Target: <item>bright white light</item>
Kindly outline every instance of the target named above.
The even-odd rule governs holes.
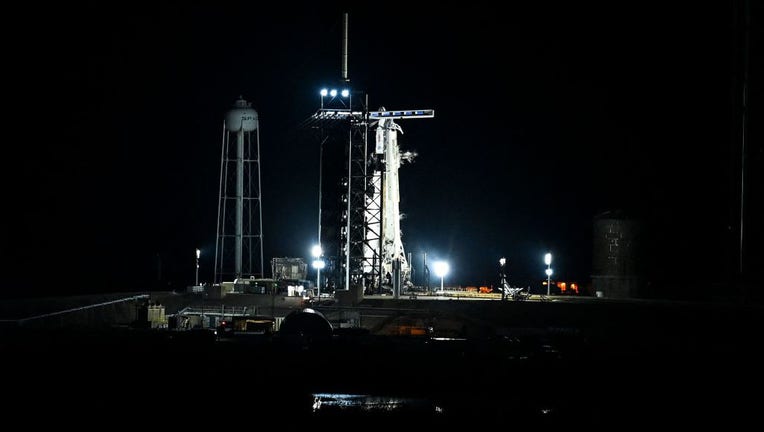
[[[444,277],[449,271],[449,265],[447,262],[443,261],[438,261],[433,263],[433,268],[435,273],[437,277]]]
[[[322,249],[320,245],[314,245],[311,250],[312,256],[316,258],[320,257],[322,254]]]
[[[325,88],[320,90],[320,94],[323,98],[324,97],[328,95],[328,90]]]
[[[200,249],[196,249],[196,255],[197,259],[200,258]]]
[[[499,262],[501,266],[504,266],[506,262],[506,260],[503,256],[502,258],[500,258]]]
[[[547,253],[545,256],[544,261],[546,265],[550,265],[552,261],[552,255],[551,253]]]
[[[547,276],[551,276],[553,274],[553,270],[551,268],[547,268],[545,271],[545,272]]]
[[[349,90],[347,89],[343,89],[341,93],[341,94],[343,98],[347,98],[349,95]]]
[[[319,270],[324,268],[325,266],[325,262],[322,260],[314,260],[312,264],[313,268]]]
[[[337,91],[336,89],[332,89],[330,92],[330,96],[332,97],[336,97],[337,95]]]

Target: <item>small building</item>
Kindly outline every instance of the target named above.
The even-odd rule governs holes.
[[[271,262],[272,266],[272,272],[273,278],[277,280],[286,279],[302,280],[306,279],[307,273],[307,264],[303,258],[297,258],[284,257],[282,258],[273,258]]]

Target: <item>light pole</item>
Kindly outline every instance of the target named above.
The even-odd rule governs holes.
[[[448,273],[449,269],[449,264],[444,261],[438,261],[433,264],[433,268],[435,272],[436,276],[441,277],[441,288],[440,290],[442,294],[444,291],[444,276]]]
[[[197,248],[195,252],[196,252],[196,268],[195,283],[195,287],[199,287],[198,279],[199,265],[200,253],[200,249]],[[200,317],[200,323],[201,328],[204,328],[204,290],[201,291],[202,307],[202,311]]]
[[[505,268],[506,260],[503,256],[499,261],[500,267],[500,282],[502,293],[502,300],[506,299],[507,284],[506,283]]]
[[[320,106],[322,110],[323,109],[323,105],[324,99],[328,94],[328,89],[324,88],[320,90],[321,102]]]
[[[321,260],[322,253],[322,249],[320,245],[314,245],[311,252],[314,259],[312,264],[313,268],[317,270],[317,280],[316,284],[318,289],[318,297],[320,302],[321,287],[320,278],[320,271],[324,268],[325,264],[323,260]]]
[[[547,276],[547,296],[551,295],[550,294],[550,285],[551,275],[553,274],[553,270],[551,269],[552,255],[551,253],[546,253],[544,260],[544,261],[547,266],[547,270],[546,268],[545,272]]]
[[[196,248],[196,262],[195,281],[195,286],[199,286],[199,270],[200,264],[199,266],[200,254],[200,249]]]
[[[423,276],[424,280],[423,284],[425,287],[427,293],[430,294],[430,273],[429,269],[427,265],[427,254],[425,251],[423,254]]]
[[[313,266],[318,270],[317,279],[317,283],[319,299],[320,302],[320,268],[316,267],[316,262],[321,256],[323,252],[321,246],[322,214],[322,181],[323,159],[323,144],[328,139],[324,135],[324,131],[322,127],[321,132],[321,141],[319,147],[319,173],[318,196],[318,228],[317,237],[318,243],[312,247],[312,254],[314,258]],[[320,91],[321,97],[321,109],[323,109],[323,98],[328,94],[328,90],[324,88]],[[323,260],[320,267],[324,267]]]

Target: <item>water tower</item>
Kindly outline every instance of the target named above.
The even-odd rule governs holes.
[[[259,127],[258,114],[247,101],[240,97],[226,115],[223,126],[220,173],[217,232],[214,281],[218,283],[225,280],[230,281],[239,278],[264,277],[263,257]]]

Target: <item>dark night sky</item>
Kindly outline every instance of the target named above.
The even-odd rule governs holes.
[[[372,107],[436,109],[436,119],[403,121],[402,147],[420,153],[415,163],[401,169],[404,245],[420,261],[422,252],[451,261],[450,283],[472,284],[494,283],[499,256],[510,258],[510,280],[518,285],[537,284],[543,276],[543,252],[554,252],[556,275],[587,284],[591,270],[592,218],[602,211],[620,209],[645,221],[649,242],[644,261],[652,284],[674,297],[690,297],[692,285],[727,282],[733,250],[736,164],[735,105],[739,82],[741,29],[734,26],[738,1],[665,6],[665,2],[621,4],[502,6],[506,11],[482,4],[410,10],[383,2],[372,8],[351,7],[350,75],[353,88],[367,90]],[[251,2],[158,5],[85,5],[45,11],[18,10],[5,16],[6,107],[18,113],[5,128],[5,198],[3,296],[156,287],[156,257],[161,255],[163,285],[177,288],[193,282],[193,248],[203,248],[201,280],[210,280],[214,247],[221,127],[224,113],[239,94],[252,101],[261,118],[265,256],[307,256],[316,233],[318,177],[317,142],[297,126],[318,108],[318,89],[339,79],[341,7],[288,5],[268,14]],[[762,140],[759,122],[761,84],[760,9],[754,8],[751,82],[749,266],[760,267],[762,252],[761,196]]]

